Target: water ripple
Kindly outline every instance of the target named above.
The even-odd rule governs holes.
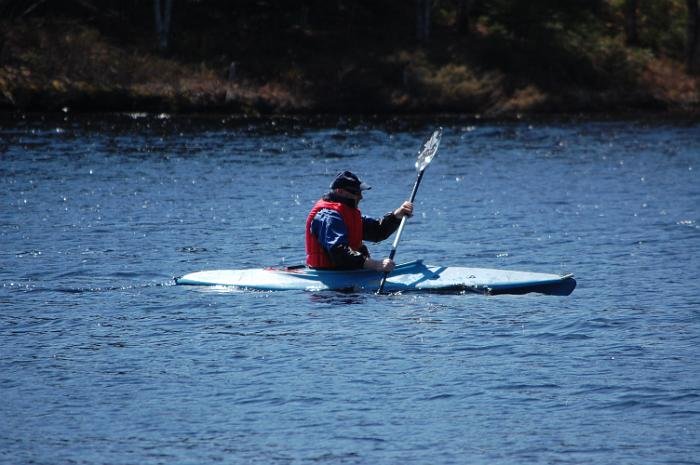
[[[697,122],[682,124],[623,121],[527,121],[491,123],[470,119],[441,121],[343,118],[244,120],[227,116],[126,115],[15,118],[0,125],[3,153],[0,168],[0,238],[6,246],[0,254],[0,385],[3,394],[0,448],[7,463],[405,463],[695,463],[699,450],[695,426],[700,412],[698,263],[697,156],[700,151]],[[274,293],[176,287],[171,277],[199,269],[259,267],[304,258],[300,224],[335,172],[350,168],[374,186],[362,202],[363,213],[378,217],[406,199],[415,177],[412,161],[423,136],[439,122],[446,129],[442,145],[416,196],[416,216],[407,224],[396,258],[438,264],[575,273],[580,285],[571,296],[389,295],[289,292]],[[374,257],[386,256],[391,244],[368,244]]]

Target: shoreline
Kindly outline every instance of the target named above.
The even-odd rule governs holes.
[[[72,20],[39,20],[0,23],[4,30],[0,35],[0,112],[59,112],[66,107],[72,112],[136,112],[182,114],[237,114],[251,116],[336,114],[363,115],[477,114],[490,119],[517,119],[520,114],[530,117],[564,114],[604,115],[609,114],[650,114],[665,117],[697,118],[700,114],[700,78],[687,75],[680,61],[623,48],[616,41],[608,57],[581,67],[567,67],[550,58],[551,72],[532,64],[509,69],[506,58],[486,66],[478,57],[489,53],[487,38],[475,38],[469,53],[460,50],[468,45],[436,40],[429,46],[389,47],[364,55],[366,44],[339,50],[329,49],[311,55],[307,49],[296,58],[290,58],[285,51],[275,49],[255,62],[252,56],[237,63],[203,53],[196,63],[174,55],[162,56],[139,41],[118,40],[93,27]]]
[[[399,105],[380,103],[371,95],[355,95],[356,103],[349,104],[296,94],[282,86],[278,86],[278,95],[270,96],[267,89],[254,86],[232,88],[225,84],[210,92],[193,94],[187,90],[173,92],[171,84],[159,81],[156,86],[167,89],[161,93],[149,95],[139,95],[132,91],[121,88],[97,91],[85,90],[91,83],[82,82],[70,87],[51,81],[52,89],[38,88],[42,84],[35,82],[20,86],[16,81],[10,90],[0,70],[0,112],[60,112],[66,108],[78,113],[125,113],[134,112],[180,114],[237,114],[249,117],[284,115],[309,116],[320,114],[363,115],[402,115],[441,114],[458,115],[471,114],[490,119],[517,119],[522,116],[539,117],[550,115],[647,115],[688,118],[700,117],[700,104],[693,101],[682,103],[660,99],[651,93],[617,94],[591,92],[584,89],[576,89],[577,93],[572,99],[569,94],[548,94],[535,104],[516,104],[513,98],[487,105],[460,105],[459,101],[444,100],[432,102],[426,97],[405,98],[406,103]]]
[[[370,125],[419,129],[429,124],[448,126],[476,126],[480,124],[515,124],[519,123],[542,124],[556,123],[561,124],[634,122],[646,124],[700,124],[700,112],[650,112],[528,113],[493,116],[470,113],[423,112],[405,113],[283,113],[257,114],[235,113],[219,111],[199,112],[135,111],[74,110],[70,107],[59,110],[48,111],[0,110],[0,121],[18,121],[73,122],[101,120],[148,121],[188,120],[193,123],[199,122],[205,124],[215,123],[225,127],[229,126],[234,127],[251,124],[268,124],[274,127],[287,127],[301,124],[305,127],[351,127],[361,125]]]

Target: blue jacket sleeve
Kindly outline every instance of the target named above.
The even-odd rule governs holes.
[[[311,232],[319,241],[324,249],[328,252],[334,247],[338,245],[348,245],[348,236],[347,229],[339,213],[328,209],[323,209],[316,214],[311,224]]]
[[[339,268],[350,269],[357,269],[363,267],[366,257],[362,251],[356,251],[350,248],[349,244],[347,228],[341,216],[338,212],[327,209],[323,209],[317,213],[311,223],[311,233],[315,236],[322,246],[328,253],[332,262]]]

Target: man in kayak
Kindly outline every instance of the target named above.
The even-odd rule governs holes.
[[[396,264],[390,259],[375,260],[371,258],[367,247],[363,244],[363,240],[378,242],[387,238],[399,227],[402,217],[413,215],[413,203],[406,201],[398,208],[379,219],[362,216],[358,207],[363,191],[371,188],[348,170],[338,174],[330,186],[330,191],[315,204],[308,216],[306,224],[306,244],[307,266],[319,269],[370,269],[382,272],[391,272]]]

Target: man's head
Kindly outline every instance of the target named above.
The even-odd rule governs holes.
[[[330,187],[332,191],[341,196],[353,199],[358,203],[362,198],[362,191],[365,190],[371,189],[371,187],[360,180],[356,175],[349,171],[343,171],[337,175],[331,184]]]

